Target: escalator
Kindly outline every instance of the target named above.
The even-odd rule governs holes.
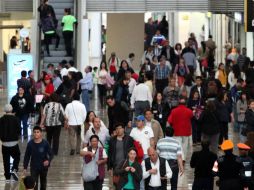
[[[49,46],[50,52],[50,56],[47,55],[45,46],[41,42],[40,49],[40,58],[41,66],[40,70],[46,70],[48,64],[53,64],[56,68],[58,64],[58,63],[62,61],[64,59],[68,61],[70,60],[74,60],[74,57],[72,57],[66,56],[64,41],[62,33],[62,29],[61,22],[62,18],[64,15],[64,9],[66,8],[70,8],[71,10],[71,14],[76,16],[75,13],[75,0],[53,0],[55,1],[50,1],[50,5],[54,8],[56,16],[58,20],[58,24],[57,33],[60,37],[60,41],[59,45],[57,49],[55,49],[55,39],[52,39],[51,45]],[[71,55],[75,55],[74,49],[75,45],[75,34],[74,32],[73,45],[73,54]],[[40,38],[43,43],[43,38],[42,40],[40,36]]]

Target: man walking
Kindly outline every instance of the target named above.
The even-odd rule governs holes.
[[[85,69],[85,73],[86,73],[85,77],[79,81],[80,86],[81,84],[82,94],[82,101],[86,108],[87,112],[91,111],[90,110],[90,104],[89,100],[90,98],[89,94],[91,90],[92,92],[93,87],[93,83],[92,68],[91,66],[87,66]]]
[[[197,151],[193,153],[191,159],[190,164],[191,168],[195,168],[195,175],[193,185],[193,190],[213,190],[214,181],[213,176],[214,178],[212,171],[213,165],[217,158],[217,155],[210,151],[209,149],[209,145],[210,145],[209,141],[202,141],[201,146],[202,146],[202,150],[201,151]]]
[[[171,190],[175,190],[177,189],[178,179],[178,175],[180,170],[180,175],[181,177],[184,171],[182,157],[182,148],[180,144],[177,140],[173,138],[174,133],[174,129],[171,127],[166,127],[165,132],[165,138],[159,140],[157,144],[157,151],[159,152],[159,156],[167,160],[168,163],[172,171],[172,177],[170,180],[171,186]]]
[[[186,156],[191,146],[192,138],[192,129],[191,120],[193,116],[193,111],[186,107],[186,101],[185,97],[180,97],[179,104],[179,106],[173,109],[169,117],[168,118],[168,122],[173,128],[175,132],[175,136],[174,138],[179,141],[183,149],[183,161],[187,160],[186,159]]]
[[[65,116],[68,118],[66,128],[68,129],[69,139],[71,147],[70,155],[74,155],[76,150],[76,152],[78,155],[80,151],[81,139],[80,134],[81,136],[81,126],[84,122],[87,114],[85,106],[79,101],[80,99],[79,94],[75,94],[73,97],[73,101],[71,103],[67,104],[65,111]]]
[[[15,181],[18,181],[18,174],[17,176],[18,167],[20,160],[20,151],[18,143],[20,132],[21,127],[20,126],[20,122],[18,118],[12,114],[12,107],[10,104],[6,104],[4,108],[4,110],[6,114],[0,118],[0,139],[2,142],[2,152],[4,167],[4,174],[6,179],[6,183],[10,183],[11,175],[12,175]],[[14,159],[12,168],[11,171],[12,171],[10,174],[10,156]]]
[[[50,163],[53,157],[53,155],[50,146],[47,141],[42,138],[42,130],[40,127],[36,126],[33,129],[33,136],[34,138],[28,142],[24,158],[24,170],[23,174],[26,175],[27,170],[29,162],[30,162],[30,171],[31,175],[34,179],[36,182],[35,190],[38,190],[38,179],[40,176],[40,190],[46,190],[47,182],[47,178],[48,168],[50,167]]]
[[[167,179],[170,179],[172,176],[172,172],[168,163],[165,159],[158,156],[158,154],[155,149],[150,147],[147,151],[149,156],[149,157],[142,162],[143,175],[143,179],[145,179],[145,189],[148,190],[166,190],[167,188]]]

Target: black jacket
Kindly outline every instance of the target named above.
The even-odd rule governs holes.
[[[130,120],[129,119],[129,111],[127,105],[122,102],[115,102],[115,105],[112,107],[109,106],[108,109],[108,114],[109,126],[109,130],[110,134],[112,134],[114,130],[114,125],[120,122],[121,123],[122,123],[126,126]]]
[[[201,91],[200,97],[201,95],[201,99],[203,102],[206,98],[206,91],[204,87],[205,86],[201,86],[200,93]],[[188,98],[191,98],[191,95],[195,92],[193,91],[198,91],[198,89],[197,85],[195,85],[191,88],[190,93],[190,97]]]
[[[220,132],[220,128],[219,117],[216,111],[212,112],[207,110],[205,110],[201,115],[198,121],[199,121],[201,127],[202,133],[206,134],[207,135],[214,135],[219,133]]]
[[[116,157],[116,149],[117,137],[115,136],[116,137],[111,137],[110,141],[109,142],[109,148],[108,153],[109,151],[108,158],[108,169],[111,169],[116,167],[115,159]],[[127,158],[127,154],[128,150],[132,147],[134,147],[133,142],[134,141],[133,138],[127,135],[126,134],[123,138],[124,154],[125,159]]]
[[[19,119],[16,116],[12,115],[8,115],[6,114],[0,118],[0,140],[3,142],[18,141],[21,130],[21,123]]]
[[[245,119],[247,127],[247,131],[250,132],[254,132],[254,112],[250,109],[248,109],[245,114]]]
[[[129,166],[129,162],[125,160],[124,160],[116,167],[115,171],[115,175],[120,175],[120,179],[116,189],[119,190],[121,190],[128,181],[128,172],[125,171],[125,168]],[[130,174],[133,176],[133,180],[135,188],[135,190],[140,190],[140,182],[142,179],[142,168],[140,164],[137,161],[133,163],[132,167],[134,167],[136,171],[133,173]]]
[[[163,158],[159,157],[160,165],[159,164],[160,175],[161,177],[166,175],[166,160]],[[148,158],[144,160],[145,164],[146,171],[150,170],[151,168],[152,170],[150,158]],[[161,179],[161,190],[166,190],[167,188],[167,180]],[[145,189],[148,189],[149,183],[150,183],[151,175],[149,177],[145,179]]]
[[[213,176],[212,170],[214,163],[217,159],[217,155],[207,149],[203,149],[203,150],[195,152],[192,155],[190,163],[191,168],[195,168],[195,178],[208,178],[206,177],[212,178]]]
[[[230,115],[232,112],[232,106],[229,101],[228,101],[224,103],[223,103],[219,101],[215,101],[216,107],[216,109],[218,113],[220,122],[227,122],[227,123],[231,121],[231,119]]]
[[[161,55],[164,55],[165,56],[167,60],[169,60],[171,64],[173,63],[175,54],[174,52],[174,48],[170,46],[166,46],[168,47],[163,47],[162,50]],[[169,55],[167,54],[167,50],[169,47]]]
[[[12,97],[10,104],[12,105],[13,109],[13,113],[15,113],[17,117],[18,116],[23,116],[23,115],[31,113],[33,110],[33,102],[31,96],[27,96],[25,95],[22,97],[18,97],[20,96],[17,94],[16,95]],[[24,98],[25,100],[25,102],[21,102],[21,99]]]

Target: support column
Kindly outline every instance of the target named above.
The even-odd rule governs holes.
[[[117,56],[122,60],[127,58],[129,53],[134,52],[135,54],[135,60],[133,66],[134,69],[140,69],[139,66],[141,58],[143,54],[144,44],[144,13],[108,13],[107,16],[107,45],[106,60],[110,57],[111,52],[115,52]]]
[[[77,7],[78,9],[78,37],[76,48],[77,54],[77,69],[83,72],[84,72],[84,68],[88,65],[89,65],[89,55],[88,51],[89,47],[88,45],[89,27],[89,23],[86,14],[86,0],[79,0],[81,1],[77,1],[78,5]]]
[[[40,36],[39,33],[38,23],[39,17],[37,9],[38,8],[40,4],[40,0],[34,0],[33,3],[33,18],[31,21],[31,26],[35,26],[33,27],[31,27],[30,32],[31,40],[31,44],[32,48],[31,49],[31,53],[33,57],[33,66],[35,79],[37,80],[39,76],[40,61],[39,58],[39,45],[37,44],[40,44],[39,41],[40,40],[39,37]]]
[[[90,56],[93,58],[100,58],[101,56],[101,23],[102,17],[101,13],[93,12],[95,13],[88,13],[88,17],[90,24],[90,43]]]
[[[247,52],[247,56],[250,57],[251,60],[253,60],[254,56],[254,48],[253,50],[254,44],[254,36],[252,32],[247,32],[246,35],[246,44]]]
[[[172,12],[168,12],[168,25],[169,23],[168,28],[168,38],[170,42],[170,45],[173,47],[176,42],[175,43],[174,34],[174,24],[175,26],[174,17],[174,13]]]

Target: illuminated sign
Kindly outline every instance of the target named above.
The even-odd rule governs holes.
[[[7,77],[8,95],[8,101],[10,101],[13,96],[17,93],[17,80],[21,78],[21,72],[22,70],[26,70],[28,72],[29,70],[33,70],[33,58],[31,54],[8,54],[7,59]]]

